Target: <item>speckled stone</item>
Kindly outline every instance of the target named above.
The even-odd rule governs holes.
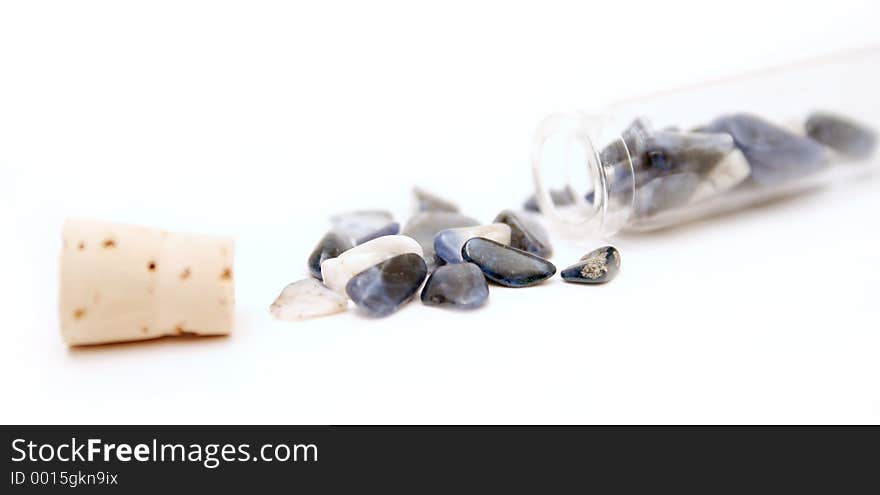
[[[488,299],[489,291],[485,276],[479,267],[471,263],[457,263],[438,267],[428,279],[421,293],[421,299],[424,304],[432,306],[450,307],[460,309],[472,309],[482,306]]]
[[[549,191],[551,199],[556,207],[567,206],[573,204],[576,198],[574,192],[571,188],[567,187],[566,188],[556,189],[552,189]],[[532,212],[540,212],[540,208],[536,196],[532,194],[524,203],[522,207],[524,210]]]
[[[472,238],[477,237],[487,238],[506,245],[510,243],[511,233],[511,229],[507,224],[501,223],[490,224],[472,227],[463,227],[444,230],[438,233],[434,240],[434,246],[435,254],[446,263],[464,263],[461,253],[462,248],[466,241]]]
[[[785,181],[799,178],[822,169],[827,161],[824,147],[811,139],[797,135],[786,129],[770,123],[759,117],[747,114],[735,114],[718,118],[705,128],[710,132],[725,132],[732,136],[736,145],[744,154],[751,168],[751,178],[760,185],[774,185]]]
[[[402,230],[402,235],[408,236],[416,240],[422,248],[425,261],[430,271],[444,262],[435,255],[434,248],[434,239],[440,231],[453,228],[476,226],[480,224],[474,219],[457,213],[447,212],[423,212],[412,217]]]
[[[415,203],[414,213],[434,211],[435,212],[450,212],[455,213],[459,212],[459,207],[452,202],[417,187],[412,189]]]
[[[313,277],[319,280],[323,280],[321,268],[321,264],[328,259],[337,257],[345,251],[354,247],[354,244],[347,236],[331,231],[324,236],[313,250],[308,259],[308,265],[310,273]]]
[[[619,251],[615,248],[611,246],[604,246],[584,255],[578,262],[568,267],[561,272],[561,276],[566,282],[586,284],[599,284],[607,282],[613,279],[619,271],[621,262]]]
[[[400,225],[394,221],[390,212],[383,210],[360,210],[335,215],[330,218],[333,227],[333,231],[350,239],[354,244],[360,244],[385,235],[393,235],[399,233]]]
[[[393,257],[363,271],[352,277],[346,286],[346,293],[362,312],[369,316],[378,317],[386,316],[395,312],[412,299],[423,283],[427,274],[427,267],[422,257],[411,253]]]
[[[483,238],[474,238],[466,242],[462,250],[464,259],[479,266],[489,280],[508,287],[526,287],[538,284],[555,274],[556,270],[555,266],[547,260],[524,251],[517,249]]]
[[[269,309],[271,315],[277,319],[285,321],[295,321],[327,315],[345,311],[348,304],[345,297],[329,289],[317,280],[309,278],[287,285],[271,305]]]
[[[869,127],[844,117],[826,112],[817,112],[810,115],[805,124],[805,131],[808,137],[827,146],[835,151],[851,158],[862,159],[870,157],[876,149],[877,141],[877,133]]]
[[[543,258],[549,258],[553,252],[547,233],[537,220],[529,217],[527,213],[518,213],[511,210],[504,210],[495,217],[493,222],[506,224],[511,228],[510,245],[511,247],[522,250]]]
[[[636,190],[633,206],[633,212],[636,217],[645,217],[652,216],[664,211],[678,207],[687,203],[692,197],[700,182],[699,174],[686,172],[656,178]]]

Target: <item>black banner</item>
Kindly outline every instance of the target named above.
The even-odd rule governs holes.
[[[83,492],[154,493],[159,490],[231,491],[257,488],[326,493],[348,490],[418,493],[440,489],[456,492],[495,492],[513,489],[545,493],[581,491],[623,492],[690,489],[706,493],[735,490],[742,492],[787,492],[800,487],[832,493],[879,492],[880,427],[442,427],[152,426],[6,426],[2,427],[7,471],[3,493]]]

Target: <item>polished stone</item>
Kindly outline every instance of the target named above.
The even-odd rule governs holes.
[[[573,283],[592,284],[598,284],[607,282],[613,279],[619,271],[621,262],[619,251],[615,248],[611,246],[604,246],[584,255],[578,262],[561,271],[561,276],[565,281]]]
[[[417,187],[412,189],[415,202],[415,213],[433,211],[458,213],[459,209],[457,205],[450,201]]]
[[[357,246],[343,253],[338,257],[325,260],[321,266],[325,284],[337,293],[344,294],[346,285],[351,278],[362,271],[372,266],[398,255],[410,253],[422,256],[422,248],[415,240],[409,237],[400,235],[393,235],[378,238]]]
[[[479,266],[489,280],[508,287],[528,287],[542,282],[553,275],[556,271],[555,266],[547,260],[524,251],[507,246],[487,239],[473,238],[466,242],[462,250],[464,259]]]
[[[448,212],[423,212],[412,217],[403,228],[402,235],[408,236],[416,240],[422,248],[425,260],[430,271],[444,262],[437,258],[434,251],[434,239],[440,231],[453,228],[476,226],[480,224],[476,220],[458,213]]]
[[[295,321],[342,312],[347,309],[347,298],[331,290],[315,279],[309,278],[292,283],[286,286],[271,305],[269,309],[271,315],[277,319],[287,321]]]
[[[355,275],[346,285],[346,293],[362,312],[370,316],[377,317],[387,316],[395,312],[412,299],[423,283],[427,274],[427,267],[422,257],[412,253],[408,253],[392,257]]]
[[[308,259],[308,266],[311,275],[319,280],[323,280],[321,269],[321,265],[325,260],[336,257],[355,245],[347,236],[331,231],[324,236],[313,250]]]
[[[399,224],[393,221],[392,213],[384,210],[360,210],[335,215],[330,218],[334,231],[349,238],[357,245],[385,235],[393,235],[399,233]]]
[[[747,114],[735,114],[718,118],[705,128],[710,132],[726,132],[732,136],[736,145],[744,154],[751,168],[751,179],[761,185],[774,185],[782,182],[799,178],[822,169],[826,163],[826,155],[824,147],[811,139],[797,135],[790,131],[769,122],[759,117]]]
[[[877,143],[877,135],[875,131],[867,126],[845,117],[825,112],[817,112],[810,115],[805,124],[805,130],[808,137],[846,156],[857,159],[862,159],[870,157],[876,149]]]
[[[511,229],[507,224],[501,223],[490,224],[472,227],[463,227],[444,230],[438,233],[434,240],[434,248],[436,255],[446,263],[464,263],[461,253],[462,248],[466,241],[472,238],[477,237],[487,238],[506,245],[510,244],[511,234]]]
[[[488,299],[489,291],[485,276],[479,267],[471,263],[458,263],[438,267],[428,279],[421,293],[421,300],[425,305],[451,307],[461,309],[472,309],[482,306]]]
[[[530,253],[543,258],[548,258],[552,256],[553,250],[546,231],[537,220],[533,219],[526,213],[518,213],[512,210],[502,210],[495,218],[492,222],[506,224],[511,228],[510,246]]]
[[[700,182],[699,174],[687,172],[658,177],[636,190],[633,206],[633,211],[637,218],[651,216],[678,207],[687,203],[693,195]]]

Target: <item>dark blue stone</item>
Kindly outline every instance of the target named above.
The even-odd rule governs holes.
[[[359,309],[369,316],[380,317],[390,315],[412,299],[424,281],[427,274],[427,267],[421,256],[413,253],[408,253],[393,257],[361,272],[353,277],[346,286],[346,293]]]
[[[511,239],[510,246],[517,249],[522,250],[543,258],[548,258],[552,256],[553,250],[546,232],[536,220],[527,217],[510,210],[504,210],[497,215],[492,223],[504,223],[511,227]]]
[[[331,231],[321,239],[308,258],[308,265],[310,273],[313,277],[319,280],[323,280],[321,272],[321,264],[324,260],[337,257],[343,252],[354,247],[353,242],[347,237],[335,232]]]
[[[619,271],[620,267],[620,255],[618,250],[611,246],[605,246],[592,251],[581,258],[579,262],[562,270],[561,276],[565,281],[573,283],[592,284],[599,284],[607,282],[613,279]]]
[[[877,135],[873,130],[866,126],[844,117],[824,112],[815,112],[805,122],[805,131],[808,137],[844,155],[858,159],[868,158],[874,153],[877,143]]]
[[[551,189],[550,192],[551,200],[557,207],[570,205],[575,202],[575,194],[571,188],[563,188],[561,189]],[[527,199],[523,205],[523,210],[534,212],[540,212],[540,208],[535,195],[532,195]]]
[[[371,240],[381,237],[389,235],[397,235],[400,231],[400,224],[397,222],[392,222],[385,226],[358,239],[357,238],[356,244],[362,244]]]
[[[438,267],[428,279],[421,293],[421,299],[424,304],[434,306],[446,306],[461,309],[472,309],[482,306],[488,298],[489,291],[485,276],[479,267],[471,263],[460,263]]]
[[[825,148],[811,139],[800,136],[755,116],[747,114],[735,114],[718,118],[706,127],[707,132],[725,132],[732,136],[736,145],[743,153],[750,165],[752,179],[757,183],[763,185],[773,185],[785,181],[799,178],[822,169],[825,164]]]
[[[547,260],[524,251],[517,249],[483,238],[474,238],[467,241],[462,249],[463,258],[467,261],[476,264],[489,280],[508,287],[527,287],[540,283],[555,274],[556,270],[555,266]]]

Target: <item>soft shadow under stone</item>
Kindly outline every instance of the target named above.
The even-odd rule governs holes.
[[[427,274],[427,267],[421,256],[413,253],[408,253],[393,257],[363,271],[351,278],[346,287],[346,292],[350,299],[367,315],[377,317],[390,315],[411,300],[421,286]]]

